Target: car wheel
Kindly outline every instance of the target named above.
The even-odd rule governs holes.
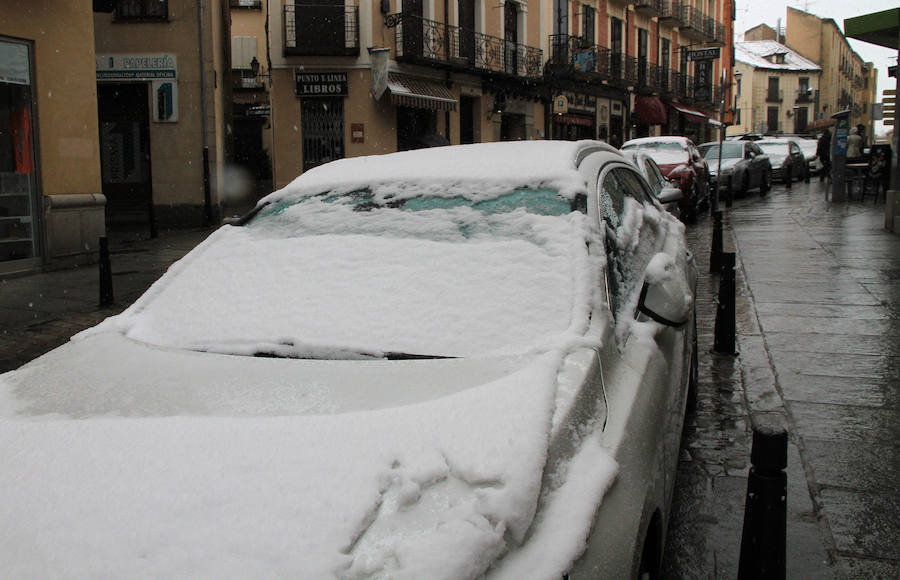
[[[741,196],[746,196],[749,189],[749,175],[747,171],[743,175],[741,182],[740,191]]]
[[[771,169],[764,171],[762,182],[760,186],[760,195],[765,195],[771,188]]]
[[[810,178],[811,172],[809,165],[805,166],[804,180],[805,184],[810,182]]]
[[[655,514],[647,533],[643,544],[637,577],[640,580],[658,580],[661,576],[660,547],[660,538],[657,528],[659,524],[658,519],[658,514]]]
[[[793,178],[792,173],[793,173],[791,165],[785,170],[785,174],[784,183],[786,188],[789,189],[792,187]]]

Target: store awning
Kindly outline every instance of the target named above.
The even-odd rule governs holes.
[[[450,90],[438,82],[411,77],[403,74],[391,72],[388,76],[387,88],[390,92],[392,102],[397,105],[423,109],[446,111],[455,111],[458,103]]]
[[[679,103],[671,102],[670,106],[680,113],[685,115],[685,120],[698,123],[706,123],[709,117],[703,112]]]
[[[637,96],[635,103],[634,112],[639,122],[654,125],[661,125],[667,123],[667,113],[666,108],[662,101],[657,97],[651,96]]]

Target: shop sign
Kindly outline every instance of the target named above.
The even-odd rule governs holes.
[[[568,98],[564,95],[559,95],[554,98],[553,105],[553,114],[563,114],[568,112]]]
[[[720,57],[720,47],[711,48],[692,50],[687,50],[687,61],[705,61],[719,59]]]
[[[574,109],[589,113],[595,113],[597,109],[597,97],[581,93],[573,93],[567,92],[563,94],[567,98],[569,109]]]
[[[343,72],[319,73],[305,73],[297,71],[296,74],[296,95],[299,97],[329,97],[348,96],[348,78],[347,73]]]
[[[150,53],[146,54],[134,53],[132,54],[117,54],[97,55],[95,60],[96,66],[96,77],[97,81],[118,80],[148,80],[177,79],[177,56],[172,54]]]
[[[30,85],[30,74],[28,46],[24,44],[5,42],[0,41],[0,82],[13,84],[26,85]]]
[[[151,84],[151,93],[153,101],[152,105],[153,121],[160,123],[174,123],[178,121],[178,90],[177,82],[171,81],[153,81]]]

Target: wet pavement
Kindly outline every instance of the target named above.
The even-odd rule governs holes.
[[[790,192],[777,185],[765,198],[752,194],[725,211],[725,248],[737,252],[737,356],[711,355],[719,277],[708,273],[711,219],[704,217],[687,231],[702,275],[697,299],[701,370],[697,400],[685,428],[664,566],[664,578],[736,579],[749,463],[752,421],[759,412],[779,412],[789,428],[787,578],[900,578],[900,238],[882,230],[883,205],[825,202],[823,185],[796,183]],[[100,308],[97,266],[0,279],[0,372],[10,370],[65,342],[71,335],[123,309],[148,288],[168,266],[205,238],[211,230],[164,232],[155,240],[127,232],[110,232],[115,305]]]
[[[709,354],[719,276],[704,274],[699,292],[701,377],[696,410],[687,418],[664,567],[666,578],[736,578],[749,462],[752,421],[759,413],[774,412],[782,415],[789,431],[787,558],[787,578],[900,578],[900,238],[883,230],[883,205],[825,202],[825,185],[796,183],[790,191],[776,186],[765,198],[752,194],[724,210],[726,250],[737,252],[737,357]],[[703,271],[708,270],[711,219],[706,218],[688,231]]]

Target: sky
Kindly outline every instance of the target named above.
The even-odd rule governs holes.
[[[816,15],[823,18],[832,18],[843,31],[845,19],[897,7],[897,0],[795,0],[791,1],[779,0],[737,0],[737,20],[735,24],[736,40],[742,40],[744,31],[763,23],[776,27],[778,18],[782,18],[782,27],[786,18],[786,7],[790,6]],[[878,70],[878,94],[881,101],[882,91],[886,88],[891,89],[896,88],[896,80],[887,76],[887,66],[897,64],[897,52],[892,50],[849,38],[850,45],[865,62],[873,62]],[[878,123],[875,132],[880,134],[884,132],[882,124]]]

